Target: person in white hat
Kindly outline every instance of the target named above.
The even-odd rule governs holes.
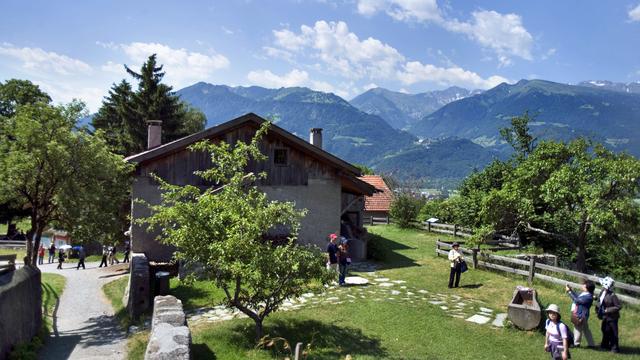
[[[450,275],[449,279],[448,288],[458,287],[459,285],[462,270],[461,267],[461,262],[465,260],[462,254],[459,249],[459,242],[454,242],[451,249],[448,254],[448,258],[450,262]],[[455,285],[454,282],[454,277],[455,279]]]
[[[565,324],[561,322],[561,317],[558,306],[555,304],[550,304],[546,310],[548,318],[545,328],[546,330],[544,350],[551,353],[551,358],[555,360],[566,360],[570,358],[569,349],[569,329]]]
[[[599,280],[602,286],[602,290],[600,294],[597,309],[598,318],[602,319],[601,329],[603,337],[600,347],[615,353],[619,353],[618,322],[620,315],[621,303],[613,291],[613,287],[616,282],[610,277],[605,277],[605,278]]]

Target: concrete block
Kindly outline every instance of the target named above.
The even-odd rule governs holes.
[[[125,298],[128,292],[128,298],[126,303],[129,314],[132,318],[136,319],[149,308],[151,296],[150,288],[151,282],[150,284],[149,264],[145,254],[139,253],[133,253],[131,257],[130,276],[128,288],[125,292]]]
[[[146,351],[144,359],[147,360],[188,360],[190,357],[190,350],[191,338],[189,329],[185,326],[180,326],[176,327],[166,323],[159,323],[153,328]]]

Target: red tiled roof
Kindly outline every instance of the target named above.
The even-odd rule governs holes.
[[[375,193],[371,196],[365,196],[365,211],[389,211],[391,203],[393,199],[393,194],[384,181],[381,176],[375,175],[364,175],[366,176],[359,177],[359,179],[373,186],[380,191]]]

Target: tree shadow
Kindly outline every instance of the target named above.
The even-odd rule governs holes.
[[[333,359],[342,358],[348,354],[356,358],[360,356],[370,356],[374,358],[383,358],[388,356],[387,351],[381,345],[381,339],[365,335],[361,329],[322,322],[315,320],[279,319],[268,321],[265,332],[270,338],[281,337],[288,340],[292,348],[296,343],[311,344],[311,358],[316,359]],[[240,325],[232,328],[231,342],[238,346],[245,348],[253,348],[255,344],[255,334],[253,326]]]
[[[382,270],[387,269],[400,268],[418,266],[420,265],[412,259],[399,253],[398,250],[406,250],[414,248],[399,243],[379,235],[369,233],[367,245],[368,249],[368,257],[377,262],[378,269]]]

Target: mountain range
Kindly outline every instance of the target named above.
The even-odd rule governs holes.
[[[480,169],[493,159],[509,157],[510,150],[499,137],[499,128],[509,126],[511,117],[522,115],[526,110],[534,120],[529,126],[537,137],[567,140],[580,136],[587,136],[616,150],[624,150],[640,157],[640,90],[637,83],[625,84],[603,81],[586,81],[576,85],[570,85],[541,80],[522,80],[515,84],[504,83],[483,92],[454,87],[444,90],[412,95],[379,88],[369,90],[348,102],[333,94],[320,92],[301,87],[270,89],[255,86],[247,87],[235,87],[198,83],[178,91],[181,98],[204,113],[207,118],[207,128],[250,112],[270,119],[277,125],[307,140],[309,128],[319,127],[324,129],[324,146],[326,150],[350,162],[369,166],[379,173],[390,173],[401,179],[427,179],[430,184],[454,184],[475,169]]]
[[[434,91],[416,94],[409,94],[391,91],[383,88],[377,88],[371,89],[359,95],[350,101],[353,106],[366,113],[379,116],[386,120],[393,127],[399,129],[406,129],[424,117],[432,113],[447,104],[482,92],[479,90],[472,91],[459,87],[451,87],[444,90]]]
[[[453,136],[469,139],[486,147],[490,147],[503,145],[499,137],[499,128],[509,126],[511,117],[521,115],[526,111],[534,120],[530,125],[532,133],[539,137],[566,141],[579,136],[585,136],[602,143],[615,150],[623,150],[640,157],[640,93],[612,90],[598,86],[589,86],[569,85],[540,80],[522,80],[512,85],[504,83],[482,93],[450,103],[413,124],[409,130],[414,135],[425,138],[433,138]]]

